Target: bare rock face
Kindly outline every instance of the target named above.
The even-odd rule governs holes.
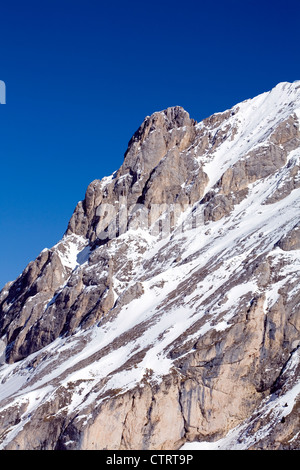
[[[176,217],[189,205],[194,204],[203,194],[208,177],[189,154],[185,155],[185,150],[192,143],[196,133],[195,121],[190,119],[188,113],[179,107],[174,107],[147,117],[130,141],[123,164],[115,176],[107,182],[96,180],[88,186],[85,199],[77,205],[68,227],[65,239],[53,252],[53,261],[49,270],[35,272],[35,263],[25,270],[21,287],[14,284],[9,291],[10,295],[3,305],[5,309],[15,289],[27,291],[31,302],[35,291],[28,291],[28,285],[33,275],[38,296],[34,302],[34,308],[38,310],[38,315],[33,315],[23,307],[23,300],[17,302],[6,317],[9,323],[17,311],[21,319],[17,325],[15,319],[12,325],[13,334],[8,336],[8,342],[12,343],[7,351],[9,361],[19,360],[49,344],[61,334],[70,334],[79,326],[87,327],[96,322],[113,307],[115,298],[111,287],[113,271],[113,259],[103,253],[94,260],[91,256],[89,269],[84,272],[79,271],[69,272],[59,260],[68,249],[68,244],[78,244],[85,248],[87,244],[103,244],[125,232],[132,227],[141,227],[141,219],[137,211],[141,206],[146,217],[145,225],[154,224],[172,202],[176,205]],[[48,279],[51,274],[56,278],[50,285]],[[45,309],[41,313],[41,302]],[[42,260],[47,255],[41,253]],[[183,188],[187,181],[189,187]],[[7,332],[3,327],[2,333]]]
[[[299,250],[300,248],[300,227],[299,223],[289,231],[277,244],[282,250],[286,251],[295,250]]]
[[[205,213],[205,221],[211,220],[216,221],[230,213],[235,204],[240,203],[243,198],[247,195],[249,185],[262,178],[266,178],[274,174],[286,164],[288,153],[298,148],[300,143],[300,138],[299,123],[297,115],[293,115],[284,121],[279,123],[270,136],[268,140],[268,145],[265,144],[251,151],[232,166],[226,170],[209,195],[208,193],[205,201],[209,201]]]
[[[109,181],[103,182],[96,180],[90,184],[87,190],[85,200],[79,203],[69,224],[67,234],[74,233],[88,237],[92,243],[99,237],[105,240],[112,238],[121,231],[126,231],[134,214],[136,205],[141,204],[148,210],[150,202],[160,204],[174,202],[179,199],[189,203],[192,199],[195,203],[203,193],[207,177],[203,172],[199,176],[201,181],[195,189],[187,191],[181,188],[188,178],[192,181],[198,168],[193,159],[184,157],[184,152],[193,142],[196,134],[195,121],[191,119],[186,111],[179,107],[174,107],[147,117],[130,141],[125,156],[123,165]],[[120,204],[128,215],[125,221],[125,226],[119,225],[117,230],[113,225],[117,217],[123,218],[120,213]],[[153,222],[158,218],[160,214],[154,216]],[[103,234],[107,230],[107,238]]]
[[[299,449],[299,359],[300,331],[299,298],[300,268],[300,192],[300,135],[299,131],[300,95],[295,84],[282,83],[271,91],[197,123],[180,107],[169,108],[146,118],[129,143],[122,166],[110,177],[94,181],[88,186],[84,200],[78,203],[63,239],[50,250],[44,250],[14,282],[8,283],[0,294],[0,339],[6,346],[6,355],[0,366],[0,449],[81,449],[178,449],[190,442],[216,442],[216,448],[267,449]]]
[[[12,285],[2,305],[2,311],[6,313],[1,317],[1,327],[2,335],[5,334],[9,345],[7,352],[8,357],[16,361],[19,357],[19,348],[23,347],[25,337],[30,328],[38,321],[49,298],[63,282],[67,275],[57,253],[53,251],[46,250],[40,254],[34,262],[30,263],[18,280]],[[39,341],[43,341],[41,337]]]

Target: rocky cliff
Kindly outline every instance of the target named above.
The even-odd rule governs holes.
[[[0,368],[0,442],[3,449],[179,449],[193,442],[211,443],[215,448],[242,449],[295,449],[299,447],[300,251],[300,89],[297,83],[281,83],[272,90],[197,123],[180,107],[172,107],[146,118],[130,141],[121,167],[112,176],[92,182],[87,189],[85,199],[78,203],[62,240],[50,249],[45,249],[14,282],[8,283],[0,294],[0,339],[6,347]]]

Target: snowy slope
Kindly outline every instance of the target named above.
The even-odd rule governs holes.
[[[130,264],[130,275],[125,278],[122,265],[113,273],[112,282],[115,304],[108,314],[87,329],[78,328],[72,335],[59,337],[46,346],[16,363],[1,365],[0,413],[2,417],[18,409],[18,419],[6,426],[1,438],[1,449],[26,445],[22,432],[26,430],[46,404],[56,403],[58,393],[65,397],[57,408],[49,406],[51,416],[68,416],[87,428],[91,419],[90,409],[96,402],[98,408],[109,399],[150,385],[159,387],[168,375],[177,373],[181,377],[196,351],[196,343],[216,335],[226,338],[227,333],[236,323],[241,311],[250,310],[254,299],[262,299],[263,314],[266,318],[284,291],[290,302],[297,297],[300,273],[300,250],[283,251],[278,244],[300,221],[300,172],[300,146],[287,152],[286,163],[271,174],[247,184],[247,195],[235,204],[230,212],[218,220],[205,220],[206,203],[200,200],[181,214],[174,231],[164,237],[153,235],[152,230],[132,229],[110,241],[105,250],[110,259],[121,259],[126,246],[125,261]],[[227,170],[269,145],[275,129],[292,115],[300,117],[300,90],[297,84],[281,83],[271,91],[237,105],[219,122],[216,114],[216,126],[206,129],[205,121],[196,125],[199,138],[189,150],[209,178],[203,198],[211,192],[220,193],[219,181]],[[84,237],[67,236],[56,246],[60,259],[68,274],[53,297],[45,300],[45,308],[56,301],[58,293],[68,288],[69,275],[87,275],[94,266],[89,258],[103,252],[103,246],[92,248]],[[270,426],[274,415],[277,421],[292,412],[299,392],[299,381],[294,378],[289,388],[280,395],[261,396],[260,417],[268,416]],[[255,436],[246,437],[251,419],[250,415],[222,438],[212,443],[185,444],[182,448],[247,449],[253,445]],[[285,362],[292,376],[297,369],[299,339],[295,335]],[[199,146],[206,132],[216,137],[226,134],[226,138],[215,149],[210,145],[199,155]],[[290,178],[292,167],[294,188],[270,204],[267,200],[281,189]],[[267,275],[252,267],[259,259],[268,265],[268,280],[261,279]],[[262,439],[270,431],[266,424],[261,424],[255,439]],[[75,448],[79,445],[75,438],[66,440],[65,448]],[[283,365],[278,362],[278,371],[272,364],[274,377],[278,377]],[[85,291],[93,291],[96,285],[89,285]],[[258,399],[255,394],[254,411]],[[183,441],[193,438],[182,436]],[[132,295],[126,300],[128,291]],[[231,420],[236,424],[238,418]]]

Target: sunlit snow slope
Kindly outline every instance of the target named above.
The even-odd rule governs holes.
[[[90,186],[85,201],[79,204],[63,240],[50,250],[44,250],[39,260],[14,283],[9,283],[0,294],[0,334],[8,349],[0,370],[0,440],[2,449],[123,449],[258,448],[296,448],[300,445],[297,430],[299,402],[299,361],[300,209],[300,83],[281,83],[272,90],[198,123],[190,121],[182,109],[180,117],[161,112],[147,119],[135,136],[119,172]],[[138,224],[135,211],[124,230],[99,241],[100,225],[107,215],[100,209],[107,200],[119,218],[124,193],[129,201],[150,208],[159,203],[164,206],[150,224]],[[178,216],[169,230],[170,207],[178,209]]]

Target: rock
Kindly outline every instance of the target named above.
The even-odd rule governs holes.
[[[186,442],[220,440],[220,445],[256,449],[293,449],[299,446],[297,386],[300,341],[299,292],[300,272],[297,252],[300,248],[298,211],[300,125],[296,113],[300,105],[294,84],[281,84],[264,97],[264,106],[257,110],[261,97],[241,103],[230,110],[214,115],[197,124],[182,107],[172,107],[147,117],[130,141],[121,166],[111,177],[93,181],[88,187],[83,201],[78,203],[62,240],[49,250],[44,250],[13,283],[8,283],[0,294],[0,338],[6,345],[6,364],[1,364],[0,448],[4,449],[65,450],[109,449],[114,450],[177,450]]]
[[[277,242],[277,246],[278,246],[283,250],[285,251],[298,250],[300,249],[300,222],[293,227],[293,229],[288,232],[282,239]]]

